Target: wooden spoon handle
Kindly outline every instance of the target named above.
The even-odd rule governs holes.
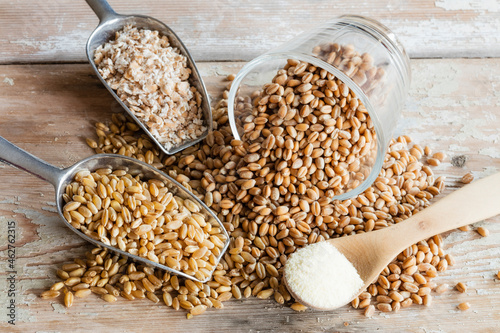
[[[383,230],[391,233],[391,243],[396,242],[401,250],[414,243],[452,229],[457,228],[486,219],[493,216],[500,214],[500,172],[479,180],[452,193],[406,220],[390,228]]]

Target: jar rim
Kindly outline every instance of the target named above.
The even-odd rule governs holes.
[[[325,24],[330,24],[334,22],[338,24],[352,25],[357,27],[381,42],[386,48],[394,60],[398,68],[398,72],[400,75],[405,87],[409,87],[411,82],[411,74],[409,57],[404,47],[391,29],[378,21],[368,17],[360,15],[354,15],[349,14],[345,15],[342,15]],[[407,91],[404,92],[406,95]]]

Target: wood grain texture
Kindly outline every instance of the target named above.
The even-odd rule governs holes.
[[[459,281],[466,282],[469,288],[466,294],[450,291],[434,298],[432,307],[416,306],[386,315],[377,314],[371,319],[365,318],[360,311],[346,307],[330,312],[309,311],[297,313],[272,301],[253,299],[227,301],[223,310],[213,310],[191,320],[186,320],[185,312],[172,310],[161,304],[155,305],[147,300],[129,302],[121,299],[115,304],[106,303],[93,295],[85,300],[76,300],[73,308],[65,309],[59,300],[43,300],[37,296],[56,280],[55,271],[58,266],[84,253],[90,247],[60,223],[55,212],[54,192],[51,185],[6,165],[0,163],[0,332],[77,332],[92,331],[140,332],[146,328],[150,331],[217,332],[317,332],[321,331],[356,332],[457,332],[498,332],[500,328],[500,281],[494,277],[500,269],[500,215],[480,224],[490,229],[490,237],[482,238],[475,231],[446,233],[445,249],[456,258],[457,264],[441,274],[434,281],[454,285]],[[448,176],[446,193],[463,185],[458,180],[469,170],[479,179],[500,169],[500,130],[500,64],[497,59],[412,60],[413,82],[400,125],[396,132],[409,134],[419,143],[448,154],[447,161],[434,170],[436,174]],[[66,166],[92,153],[83,140],[93,134],[92,124],[98,121],[109,121],[111,113],[121,110],[90,70],[90,66],[83,65],[18,65],[0,66],[0,135],[32,153],[60,167]],[[7,288],[7,221],[16,222],[17,320],[16,327],[6,324]],[[200,63],[200,69],[214,101],[220,98],[227,74],[236,72],[243,63]],[[465,154],[467,161],[462,168],[451,166],[451,157]],[[471,302],[471,309],[464,313],[455,307],[463,301]]]
[[[220,61],[249,60],[273,48],[320,23],[342,14],[353,14],[364,15],[379,20],[393,30],[400,39],[411,57],[417,58],[434,57],[500,57],[500,6],[497,0],[413,0],[409,1],[397,0],[367,1],[363,0],[315,1],[284,0],[268,1],[264,0],[240,1],[216,0],[212,1],[196,0],[191,1],[175,0],[170,1],[138,0],[109,0],[116,11],[123,14],[140,14],[153,16],[169,25],[180,36],[197,61]],[[83,0],[36,1],[1,0],[0,5],[0,22],[2,29],[0,40],[0,63],[39,62],[86,62],[85,42],[99,21]]]

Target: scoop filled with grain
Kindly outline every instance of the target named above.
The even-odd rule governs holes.
[[[100,23],[89,38],[87,44],[87,55],[90,63],[101,81],[125,110],[159,147],[163,151],[168,154],[174,154],[202,140],[211,130],[212,122],[209,98],[205,86],[193,60],[185,46],[170,28],[161,22],[150,17],[131,15],[127,16],[116,14],[105,0],[86,0],[100,19]]]
[[[118,155],[100,154],[92,156],[64,169],[57,168],[24,151],[0,137],[0,162],[5,162],[53,184],[56,192],[57,211],[67,227],[89,242],[146,265],[159,268],[183,277],[201,282],[208,281],[229,244],[229,235],[216,215],[199,199],[179,183],[162,172],[147,164],[138,160]]]

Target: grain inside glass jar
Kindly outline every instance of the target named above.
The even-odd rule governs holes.
[[[376,147],[376,137],[372,121],[365,107],[350,88],[334,75],[319,67],[290,58],[284,68],[280,69],[270,83],[266,84],[252,95],[251,104],[241,100],[237,108],[241,114],[246,114],[241,123],[243,130],[243,141],[249,142],[253,155],[246,157],[249,164],[244,168],[239,170],[240,174],[250,171],[284,189],[280,190],[285,197],[285,201],[289,201],[292,197],[286,197],[287,188],[293,194],[313,191],[331,198],[359,186],[368,176],[374,162]]]

